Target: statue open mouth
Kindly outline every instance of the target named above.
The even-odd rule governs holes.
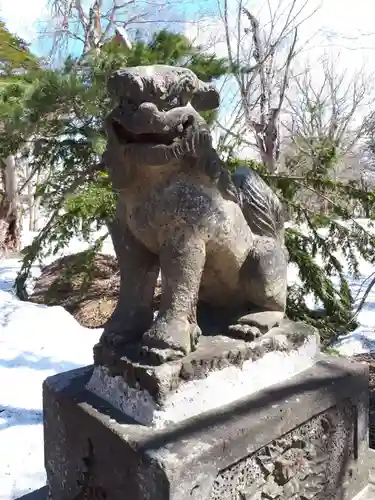
[[[122,144],[140,143],[145,144],[162,144],[168,147],[186,135],[187,128],[191,125],[191,120],[187,118],[185,122],[181,123],[179,127],[172,130],[169,130],[164,133],[152,132],[135,133],[131,131],[122,123],[120,119],[114,117],[109,121],[118,141]]]
[[[145,133],[135,134],[128,130],[120,121],[116,119],[112,119],[111,124],[114,132],[119,142],[124,144],[139,143],[158,144],[171,145],[176,137],[176,134],[167,134]]]
[[[168,146],[172,145],[175,141],[193,134],[197,127],[197,123],[202,121],[196,111],[189,106],[174,109],[166,112],[160,110],[154,105],[150,103],[143,103],[133,112],[121,105],[116,108],[106,119],[107,127],[110,127],[114,133],[118,141],[122,144],[140,143],[141,144],[156,144]]]

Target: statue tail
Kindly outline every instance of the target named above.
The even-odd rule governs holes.
[[[260,236],[265,236],[282,241],[284,237],[284,213],[282,204],[276,194],[255,171],[247,166],[239,166],[232,175],[232,181],[236,188],[238,193],[240,205],[246,220],[253,233]]]

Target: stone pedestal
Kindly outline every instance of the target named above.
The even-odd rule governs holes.
[[[124,413],[120,402],[117,407],[92,392],[95,386],[100,393],[100,376],[91,366],[47,378],[44,386],[45,461],[50,495],[53,500],[95,499],[120,500],[310,500],[351,500],[366,487],[368,480],[368,366],[339,358],[322,356],[315,363],[279,384],[260,388],[236,401],[187,418],[182,414],[171,424],[165,415],[156,420],[156,411],[169,411],[167,391],[163,394],[161,381],[152,394],[132,386],[147,399],[143,408],[148,408],[148,425],[143,425]],[[174,380],[169,373],[164,380]],[[138,375],[138,381],[138,386],[144,380]],[[108,367],[105,376],[112,376]],[[219,396],[221,388],[219,384],[216,389]],[[133,416],[140,416],[136,408]]]
[[[101,345],[96,346],[94,359],[96,366],[86,388],[140,423],[155,428],[162,428],[215,409],[220,408],[291,377],[315,364],[320,352],[320,340],[316,330],[303,323],[284,320],[281,325],[272,328],[258,339],[251,341],[218,335],[201,337],[198,348],[186,357],[158,365],[149,365],[150,361],[140,357],[137,346],[127,347],[120,352]]]

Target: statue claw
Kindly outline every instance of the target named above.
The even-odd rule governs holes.
[[[244,324],[235,324],[228,327],[228,332],[231,337],[238,338],[242,339],[246,341],[253,341],[262,336],[261,331],[257,327]]]
[[[161,317],[156,319],[154,324],[142,337],[143,352],[147,355],[152,354],[158,359],[169,360],[177,359],[186,356],[196,347],[201,331],[198,325],[189,323],[187,320],[175,319],[168,321]]]
[[[153,365],[157,365],[176,360],[184,357],[186,355],[183,351],[172,349],[164,349],[150,348],[144,345],[141,349],[141,355],[148,360],[149,363]]]

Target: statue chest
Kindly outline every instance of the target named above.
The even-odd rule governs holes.
[[[142,242],[150,251],[157,252],[166,240],[181,232],[189,229],[193,231],[202,225],[207,226],[209,220],[216,220],[215,213],[219,209],[217,201],[205,187],[192,183],[187,183],[179,177],[172,181],[157,185],[147,193],[135,190],[128,194],[122,193],[120,203],[124,204],[121,212],[126,218],[126,223],[136,238]]]

